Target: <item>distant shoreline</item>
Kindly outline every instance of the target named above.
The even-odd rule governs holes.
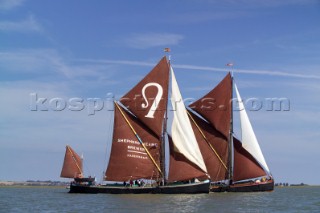
[[[38,181],[31,180],[27,180],[29,181],[0,181],[0,187],[15,187],[13,186],[20,187],[62,187],[66,187],[70,185],[70,182],[62,181],[49,181],[51,180],[45,181],[36,180]],[[277,183],[276,185],[275,183],[275,187],[279,188],[296,187],[319,187],[320,185],[311,185],[302,183],[300,184],[291,184],[285,185]]]
[[[312,186],[317,186],[315,185],[311,185],[303,183],[297,184],[282,183],[275,183],[275,187],[281,187],[279,188],[284,187],[297,187]]]
[[[29,180],[27,181],[0,181],[0,187],[5,186],[5,187],[16,186],[46,186],[63,187],[68,186],[70,183],[71,182],[53,181],[37,181]]]

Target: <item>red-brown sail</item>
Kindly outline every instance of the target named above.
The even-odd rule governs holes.
[[[112,146],[109,164],[105,175],[105,179],[111,181],[125,181],[139,179],[143,178],[147,179],[159,177],[159,173],[156,167],[148,156],[146,152],[139,142],[136,136],[130,128],[130,127],[118,108],[115,106],[114,126]],[[121,109],[125,116],[137,133],[158,165],[160,160],[160,142],[157,136],[152,131],[124,109]]]
[[[232,88],[232,80],[229,72],[226,77],[212,90],[207,94],[200,99],[189,105],[191,108],[202,116],[208,121],[219,131],[227,138],[229,138],[230,130],[231,111],[232,107],[231,108]]]
[[[256,160],[253,157],[250,153],[243,148],[241,142],[235,138],[233,138],[234,150],[234,168],[233,181],[238,181],[243,180],[250,179],[267,175],[266,173]]]
[[[68,178],[72,178],[79,177],[83,175],[82,164],[82,160],[80,156],[69,146],[67,144],[65,154],[64,161],[60,177]]]
[[[208,123],[200,118],[189,111],[189,116],[192,116],[191,123],[201,152],[208,172],[210,176],[211,181],[218,181],[227,179],[228,175],[228,154],[229,156],[228,147],[228,142],[226,138],[222,134],[216,130]],[[208,141],[210,144],[209,146]]]
[[[199,180],[203,180],[208,179],[207,175],[197,166],[188,160],[185,156],[178,152],[176,150],[173,143],[172,139],[169,135],[168,137],[169,139],[170,159],[169,171],[168,180],[170,182],[179,181],[190,180],[194,178],[198,178]]]
[[[166,57],[163,57],[157,65],[132,89],[125,95],[121,98],[120,102],[134,114],[140,120],[159,136],[161,135],[162,131],[164,115],[167,105],[168,93],[169,71],[169,66]]]

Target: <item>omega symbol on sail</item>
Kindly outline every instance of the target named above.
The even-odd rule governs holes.
[[[142,94],[144,99],[146,103],[142,103],[142,108],[147,108],[149,105],[148,99],[146,98],[145,91],[148,87],[154,86],[157,87],[157,94],[154,101],[153,100],[152,106],[151,106],[147,115],[145,115],[145,117],[152,118],[154,118],[154,114],[161,100],[163,92],[163,89],[160,84],[152,82],[145,85],[142,89]]]

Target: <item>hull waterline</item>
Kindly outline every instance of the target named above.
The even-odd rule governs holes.
[[[239,183],[228,186],[211,186],[210,188],[210,192],[256,192],[273,191],[274,189],[274,180],[270,180],[270,181],[258,183]]]
[[[111,194],[192,194],[205,193],[209,193],[210,184],[209,180],[205,182],[194,183],[186,184],[181,184],[164,186],[150,187],[138,187],[116,186],[107,186],[109,185],[94,186],[71,184],[69,193],[75,193],[96,194],[100,193]]]

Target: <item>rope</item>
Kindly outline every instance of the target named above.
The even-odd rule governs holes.
[[[209,142],[208,140],[201,129],[200,128],[191,115],[187,109],[187,112],[189,116],[193,122],[194,123],[201,134],[202,136],[205,140],[211,149],[215,154],[226,170],[228,170],[227,166],[225,164],[222,160],[218,153],[216,151]]]
[[[126,117],[125,115],[118,104],[115,102],[114,102],[117,107],[125,120],[129,126],[132,131],[135,135],[139,142],[142,146],[146,152],[148,156],[151,160],[152,162],[156,167],[160,173],[162,175],[163,175],[161,170],[159,166],[151,155],[150,153],[135,130],[129,121]]]

